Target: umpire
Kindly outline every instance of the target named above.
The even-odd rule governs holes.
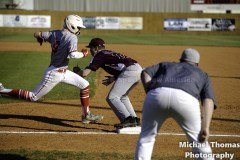
[[[213,91],[208,75],[198,67],[200,56],[197,50],[189,48],[184,50],[179,63],[169,62],[165,62],[154,65],[143,70],[141,76],[143,85],[146,92],[147,93],[143,107],[143,111],[142,128],[136,148],[135,155],[135,160],[150,160],[152,153],[156,135],[165,120],[170,117],[176,120],[187,136],[189,142],[193,147],[193,154],[194,154],[201,159],[213,159],[211,147],[207,141],[209,136],[209,129],[215,102]],[[202,120],[201,117],[199,98],[202,103]]]

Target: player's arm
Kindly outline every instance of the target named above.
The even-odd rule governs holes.
[[[40,30],[39,32],[35,32],[34,35],[34,36],[37,40],[40,45],[41,46],[44,40],[42,36],[42,32]]]
[[[108,86],[109,85],[117,79],[117,76],[105,76],[105,79],[102,80],[102,84],[106,86]]]
[[[86,68],[83,70],[77,66],[76,66],[74,67],[73,68],[73,72],[81,76],[81,77],[85,77],[89,75],[91,73],[91,69],[87,68]]]
[[[201,130],[199,136],[199,140],[200,142],[204,142],[208,140],[209,136],[209,130],[211,121],[214,108],[214,103],[212,99],[208,98],[207,98],[203,100],[202,105],[203,105],[202,108],[202,121]]]
[[[77,59],[78,59],[88,56],[89,53],[87,49],[82,49],[81,52],[75,51],[71,52],[68,56],[68,58]]]
[[[91,69],[85,68],[85,69],[79,72],[79,74],[81,77],[85,77],[89,75],[91,73]]]
[[[143,70],[141,74],[141,78],[143,85],[144,88],[146,93],[149,91],[151,82],[152,81],[152,77],[154,77],[160,70],[162,64],[160,64],[162,63],[158,64],[148,67]]]
[[[147,72],[143,70],[141,74],[141,78],[144,89],[146,93],[149,91],[149,87],[152,79]]]

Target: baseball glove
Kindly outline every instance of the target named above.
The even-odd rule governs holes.
[[[107,86],[116,80],[117,79],[113,76],[104,76],[106,77],[103,81],[102,79],[102,84],[106,86]]]
[[[76,66],[74,67],[73,68],[73,72],[77,74],[81,71],[83,70],[77,66]]]
[[[84,57],[87,57],[89,53],[87,49],[82,49],[81,52],[83,53]]]
[[[40,45],[41,47],[44,40],[43,38],[39,37],[38,36],[37,40]]]

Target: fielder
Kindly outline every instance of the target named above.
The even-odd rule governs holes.
[[[19,89],[5,89],[0,82],[0,94],[15,97],[32,101],[36,101],[38,100],[52,90],[57,84],[61,82],[75,86],[80,89],[80,98],[82,106],[82,122],[85,123],[95,122],[103,119],[103,116],[95,115],[91,114],[89,110],[89,82],[84,79],[78,75],[67,69],[68,67],[69,59],[74,58],[80,58],[87,57],[88,53],[87,49],[83,49],[82,52],[78,52],[77,49],[78,40],[77,35],[80,35],[81,28],[87,28],[83,24],[82,18],[76,15],[70,15],[65,18],[63,28],[62,30],[54,30],[46,32],[38,32],[34,33],[34,36],[41,45],[45,40],[51,44],[51,61],[49,67],[45,71],[42,80],[34,90],[30,92],[30,91]]]
[[[144,69],[141,76],[144,88],[147,94],[143,107],[142,128],[136,148],[135,155],[135,160],[150,160],[155,142],[155,138],[164,121],[170,117],[176,120],[186,134],[189,141],[191,143],[199,144],[206,143],[206,145],[197,145],[193,149],[193,154],[211,155],[212,151],[207,141],[209,136],[209,129],[214,107],[214,103],[215,101],[212,86],[208,75],[198,67],[200,56],[197,50],[189,48],[189,49],[184,50],[179,63],[165,62]],[[201,118],[200,106],[198,99],[200,99],[202,103],[202,121]],[[204,160],[204,157],[199,158]]]
[[[108,103],[120,121],[121,123],[115,125],[116,128],[133,127],[140,126],[140,120],[137,116],[129,99],[128,94],[131,90],[140,80],[140,76],[142,68],[136,61],[122,54],[109,50],[105,50],[105,42],[100,38],[93,38],[87,47],[90,48],[90,52],[93,57],[91,61],[87,67],[82,71],[76,70],[80,75],[84,77],[90,74],[91,71],[96,71],[100,68],[104,69],[108,73],[113,76],[104,76],[107,78],[103,80],[103,84],[107,86],[113,82],[114,83],[106,99]]]

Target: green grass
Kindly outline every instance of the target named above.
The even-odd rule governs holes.
[[[80,44],[81,43],[86,43],[86,44],[94,37],[98,37],[102,38],[107,42],[105,43],[124,44],[132,44],[155,45],[181,45],[214,46],[240,46],[240,36],[238,35],[214,34],[216,35],[202,34],[160,34],[128,34],[124,33],[120,34],[112,33],[114,34],[84,34],[84,32],[83,32],[79,39]],[[35,42],[35,40],[32,33],[12,33],[0,32],[0,41],[4,41],[25,42]]]
[[[0,65],[0,82],[2,82],[6,88],[17,88],[29,90],[33,90],[36,86],[41,80],[45,69],[49,66],[50,60],[50,54],[41,52],[1,52]],[[53,100],[74,99],[79,99],[79,89],[73,86],[68,85],[60,83],[51,91],[46,95],[44,96],[42,100]],[[73,66],[78,64],[82,69],[88,64],[90,56],[86,58],[75,60],[74,59],[70,60],[69,69],[72,70]],[[93,92],[94,88],[95,73],[91,73],[89,77],[85,78],[90,82],[91,96],[95,93]],[[18,102],[22,100],[14,100],[16,99],[2,97],[0,99],[0,103]]]
[[[8,151],[0,151],[0,159],[4,159],[8,160],[12,159],[23,160],[129,160],[134,159],[134,154],[123,154],[115,152],[107,152],[107,151],[103,153],[95,152],[81,152],[59,151],[41,151],[23,150],[12,150]],[[183,158],[184,157],[165,156],[167,155],[160,157],[153,156],[151,160],[173,160],[171,159],[178,160],[182,160]]]

